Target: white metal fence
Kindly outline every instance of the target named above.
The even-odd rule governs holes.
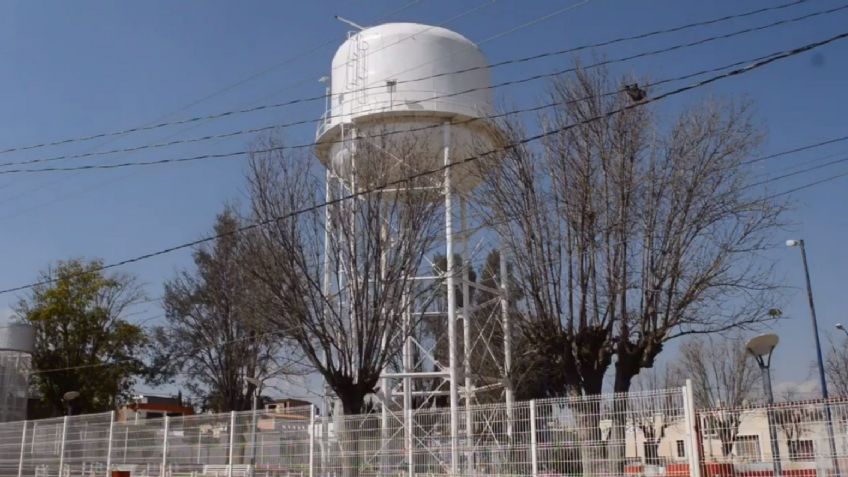
[[[666,390],[519,402],[508,408],[505,404],[464,407],[460,410],[459,435],[451,439],[448,409],[422,409],[406,414],[399,409],[354,416],[319,418],[311,407],[116,422],[114,413],[99,414],[0,424],[0,476],[65,477],[106,477],[113,471],[128,471],[134,476],[257,476],[318,477],[425,476],[445,475],[550,477],[559,475],[706,477],[810,477],[841,474],[842,469],[848,470],[848,400],[802,402],[775,406],[696,410],[686,387]],[[459,462],[450,462],[455,447]]]
[[[792,477],[837,476],[848,475],[848,398],[835,398],[830,400],[800,401],[776,404],[772,406],[745,406],[702,410],[698,412],[701,453],[709,477],[734,475],[740,477],[758,477],[776,475]]]

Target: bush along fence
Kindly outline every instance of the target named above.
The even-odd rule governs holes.
[[[689,387],[662,390],[520,402],[513,404],[476,405],[460,408],[459,434],[452,440],[448,408],[394,409],[364,415],[319,417],[315,406],[139,420],[122,422],[114,412],[0,424],[0,476],[65,477],[108,477],[114,472],[145,477],[235,476],[338,477],[459,475],[464,476],[553,476],[786,477],[848,476],[848,400],[806,401],[769,406],[750,406],[696,410]]]

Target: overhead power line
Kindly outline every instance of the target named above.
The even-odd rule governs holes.
[[[767,24],[666,47],[642,52],[618,58],[601,61],[580,67],[585,70],[601,67],[702,45],[711,42],[753,32],[776,27],[826,14],[848,9],[848,3],[841,6]],[[2,163],[0,166],[22,165],[49,162],[65,159],[74,159],[113,153],[138,151],[143,149],[164,147],[187,143],[198,142],[272,130],[276,130],[294,126],[320,122],[337,116],[303,120],[206,136],[198,138],[182,139],[163,143],[106,151],[33,159],[24,161]],[[105,169],[187,162],[200,160],[225,158],[248,155],[250,151],[243,150],[227,153],[205,154],[181,158],[106,164],[85,165],[65,167],[52,167],[33,169],[16,169],[0,171],[0,175],[7,174]],[[516,85],[553,77],[576,71],[579,67],[568,67],[547,73],[539,74],[499,83],[436,96],[426,99],[430,101],[458,96],[478,91]],[[554,103],[538,108],[530,108],[507,113],[459,121],[474,121],[482,119],[490,119],[537,110],[558,105]],[[297,149],[313,147],[318,143],[311,142],[303,144],[281,147],[281,149]],[[400,131],[388,134],[406,133],[438,126],[419,127],[410,131]],[[358,111],[357,114],[366,114],[383,110]],[[739,62],[721,68],[737,66]],[[331,144],[343,141],[330,141],[325,144]],[[686,79],[692,75],[686,75],[679,79]],[[661,84],[668,81],[663,81],[649,85]]]
[[[533,135],[477,155],[467,157],[436,168],[410,175],[400,179],[386,182],[378,186],[353,192],[339,198],[323,202],[276,217],[243,226],[232,232],[213,235],[98,267],[95,271],[101,271],[141,261],[189,248],[227,236],[245,232],[329,206],[337,204],[392,187],[402,185],[419,178],[443,172],[449,168],[462,166],[493,154],[515,148],[556,134],[560,134],[576,127],[613,116],[623,112],[690,91],[729,78],[741,75],[768,65],[777,61],[792,57],[843,39],[848,38],[848,31],[832,37],[778,53],[760,61],[684,86],[662,93],[591,118]],[[57,279],[49,279],[0,290],[0,294],[14,292],[52,283]]]
[[[114,183],[116,179],[112,179],[107,181],[102,181],[71,193],[63,194],[53,199],[8,215],[0,217],[0,221],[14,217],[51,204],[63,199],[89,192],[101,186]],[[490,1],[456,15],[440,23],[440,25],[446,25],[458,19],[473,13],[494,3]],[[158,141],[168,140],[185,132],[201,127],[205,123],[198,120]],[[389,12],[374,20],[378,22],[390,16],[405,10],[418,2],[414,0],[399,8]],[[58,182],[54,180],[15,195],[19,197],[44,188],[54,186]],[[314,81],[314,77],[309,77],[293,84],[286,85],[282,91],[288,91],[308,81]],[[185,106],[153,121],[152,125],[164,120],[180,111],[187,109],[190,106]],[[271,95],[263,97],[260,102],[281,92],[277,91]],[[117,178],[119,179],[128,177],[133,174],[126,174]],[[98,149],[112,141],[111,140],[103,143]],[[215,96],[221,92],[212,93],[209,97]],[[121,136],[111,136],[113,141]],[[334,43],[331,39],[327,44]],[[229,85],[235,87],[241,84]],[[9,198],[2,202],[9,202]],[[192,104],[198,104],[197,100]]]
[[[107,362],[95,363],[84,365],[69,366],[65,367],[31,370],[28,374],[44,374],[57,372],[113,366],[141,361],[140,359],[134,358],[128,358]],[[294,327],[286,329],[267,332],[247,337],[229,340],[214,344],[214,348],[222,348],[233,344],[251,341],[255,341],[273,335],[281,335],[297,329]]]
[[[147,161],[138,161],[118,163],[95,164],[61,167],[49,167],[30,169],[10,169],[0,171],[0,175],[28,173],[39,173],[62,172],[89,170],[101,170],[192,162],[204,160],[222,159],[240,157],[252,154],[268,153],[276,151],[301,149],[314,147],[319,143],[313,142],[286,146],[277,146],[261,149],[245,150],[223,153],[213,153],[177,158],[169,158]],[[531,107],[517,109],[506,112],[481,117],[456,120],[452,121],[451,125],[461,125],[481,121],[488,121],[518,114],[522,114],[591,99],[587,97],[574,100],[553,102]],[[763,59],[764,57],[739,61],[708,70],[704,70],[654,82],[644,85],[646,87],[653,87],[671,82],[683,80],[708,73],[712,73]],[[442,127],[441,123],[382,133],[368,138],[382,137],[419,132]],[[602,94],[606,96],[620,94],[624,90],[617,90]],[[332,144],[343,143],[344,140],[326,141],[324,144]]]
[[[481,69],[494,68],[568,54],[588,49],[608,46],[628,41],[644,39],[659,35],[678,32],[684,30],[750,16],[770,11],[778,10],[804,3],[810,0],[799,0],[783,4],[749,11],[649,32],[563,49],[497,62],[490,65],[463,69],[399,81],[398,84],[420,81],[457,74],[461,74]],[[317,96],[298,98],[278,103],[261,105],[172,121],[166,121],[150,125],[65,139],[25,146],[11,147],[0,151],[1,154],[91,140],[111,136],[120,135],[201,121],[225,118],[231,116],[284,107],[296,104],[324,100],[328,97],[325,93]],[[757,28],[762,29],[797,21],[832,12],[827,10],[763,26]],[[735,34],[747,33],[756,29],[747,29]],[[377,88],[377,86],[362,88],[362,90]]]
[[[184,106],[172,113],[167,115],[170,116],[177,112],[187,110],[214,97],[225,93],[244,85],[257,78],[261,77],[278,69],[314,54],[324,48],[345,40],[345,36],[335,36],[307,50],[272,65],[216,90]],[[402,12],[421,2],[421,0],[412,0],[397,8],[383,14],[373,21],[378,22]],[[304,78],[299,81],[287,86],[287,88],[294,88],[314,79],[312,78]]]
[[[816,148],[827,145],[848,141],[848,135],[826,140],[816,143],[798,147],[793,149],[772,154],[753,159],[745,162],[745,164],[751,164],[774,158],[783,156]]]
[[[811,182],[788,190],[773,194],[764,198],[766,200],[768,200],[792,194],[799,191],[804,190],[845,177],[848,177],[848,171],[842,173],[834,175],[829,176],[822,179]]]

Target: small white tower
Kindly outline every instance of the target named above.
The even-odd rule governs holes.
[[[30,325],[23,323],[13,323],[0,327],[0,422],[18,421],[26,419],[26,415],[29,385],[28,380],[31,369],[31,361],[34,350],[35,336],[35,329]]]

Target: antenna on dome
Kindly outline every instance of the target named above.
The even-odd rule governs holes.
[[[341,22],[353,27],[361,31],[362,30],[366,29],[366,27],[360,25],[350,20],[344,18],[338,15],[335,15],[334,18]]]

